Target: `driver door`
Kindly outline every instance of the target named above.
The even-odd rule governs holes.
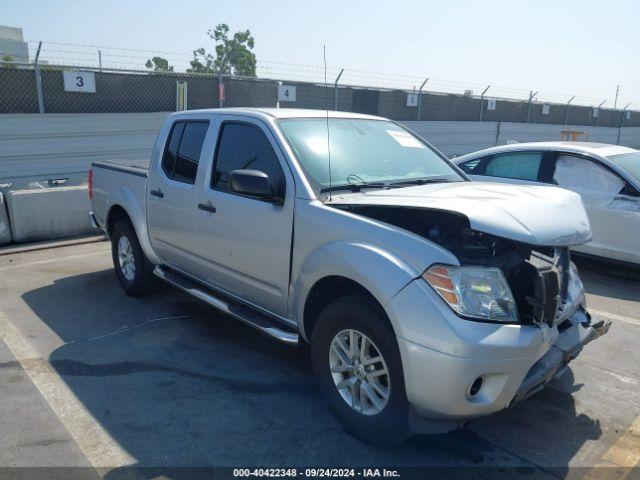
[[[218,143],[213,162],[213,169],[209,172],[197,203],[205,207],[198,209],[196,253],[201,260],[199,276],[212,285],[232,295],[282,317],[286,317],[289,282],[289,273],[293,224],[294,190],[293,178],[283,155],[273,135],[260,121],[243,117],[224,116],[219,125]],[[229,173],[239,169],[259,170],[267,174],[281,200],[266,201],[234,193],[229,187]]]

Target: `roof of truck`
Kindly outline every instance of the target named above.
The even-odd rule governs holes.
[[[235,114],[254,115],[258,114],[267,115],[274,118],[326,118],[327,114],[331,118],[354,118],[363,119],[386,120],[382,117],[349,112],[344,112],[329,110],[304,109],[298,108],[254,108],[236,107],[230,108],[205,109],[184,111],[178,113],[209,113],[222,114],[226,113]]]

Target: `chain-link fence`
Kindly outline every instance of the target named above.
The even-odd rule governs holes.
[[[615,127],[628,126],[640,126],[640,113],[635,111],[607,109],[588,106],[536,101],[533,94],[528,99],[496,98],[468,94],[459,94],[334,84],[236,76],[78,67],[46,64],[41,65],[0,62],[0,113],[117,113],[174,111],[178,109],[194,109],[226,107],[290,107],[295,108],[332,109],[383,116],[396,120],[494,121]]]

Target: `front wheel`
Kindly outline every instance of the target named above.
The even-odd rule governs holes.
[[[129,222],[125,220],[120,220],[114,227],[111,235],[112,257],[115,271],[119,282],[126,293],[131,296],[141,296],[156,291],[158,282],[153,273],[153,266],[147,259],[143,252],[133,228]]]
[[[364,442],[380,445],[386,445],[400,442],[409,436],[408,419],[409,406],[406,397],[400,354],[395,335],[380,306],[363,295],[349,295],[333,302],[321,313],[311,339],[311,352],[314,371],[323,394],[345,426],[347,431]]]

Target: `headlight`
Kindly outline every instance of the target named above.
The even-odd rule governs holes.
[[[518,322],[517,311],[514,299],[507,282],[500,268],[468,267],[462,267],[434,265],[425,272],[423,277],[448,304],[456,312],[462,316],[497,322]]]

